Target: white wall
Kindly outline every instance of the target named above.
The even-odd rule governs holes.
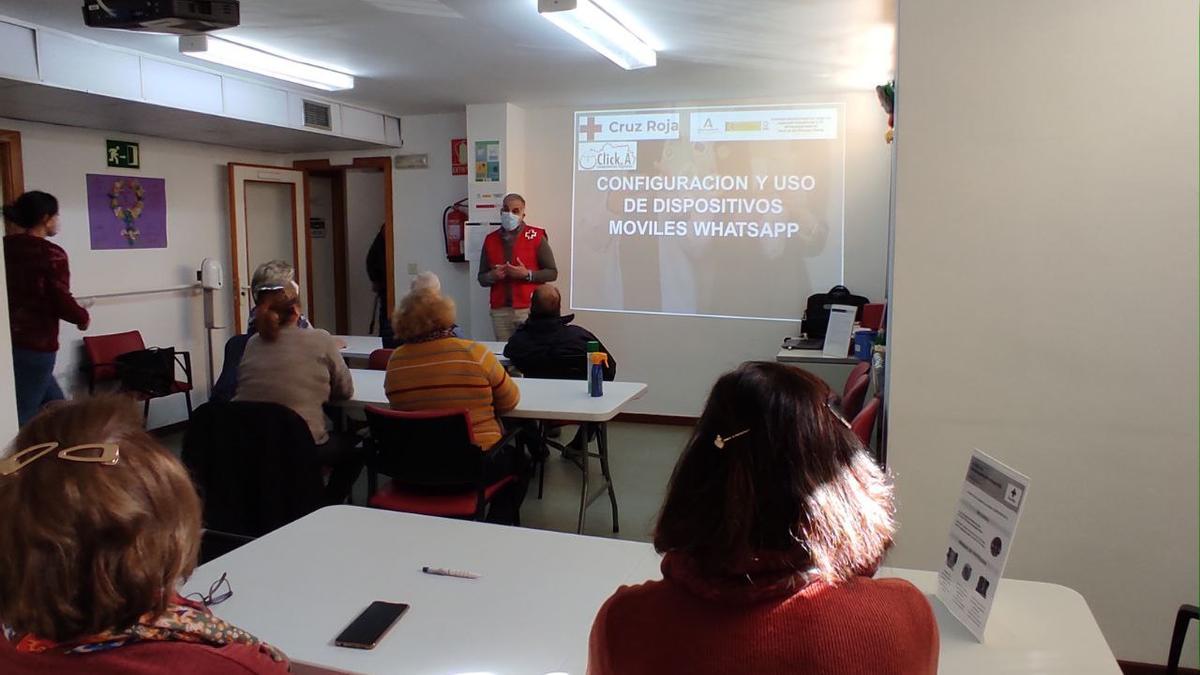
[[[523,109],[511,103],[468,104],[465,111],[466,133],[470,157],[465,185],[470,197],[468,222],[480,225],[469,225],[466,229],[464,245],[469,262],[468,273],[470,281],[466,306],[460,307],[459,315],[468,317],[469,324],[474,330],[467,334],[478,340],[495,340],[495,335],[490,316],[490,290],[479,286],[477,281],[483,244],[487,236],[498,228],[502,196],[512,192],[523,193],[525,184],[525,115]],[[498,141],[500,145],[500,181],[476,182],[474,172],[474,149],[479,141]]]
[[[370,247],[386,219],[384,173],[376,170],[351,170],[346,172],[347,264],[348,314],[350,335],[370,335],[369,330],[375,309],[375,296],[366,269],[366,259]]]
[[[397,300],[407,292],[410,277],[407,273],[409,264],[416,264],[419,270],[433,271],[441,279],[444,293],[456,300],[459,322],[470,336],[475,333],[469,312],[468,290],[475,284],[474,278],[469,276],[467,263],[452,263],[447,260],[442,225],[442,214],[446,207],[467,196],[467,176],[451,176],[450,139],[466,137],[466,113],[446,114],[403,117],[404,153],[430,153],[430,167],[422,170],[397,170],[393,172],[396,238],[396,267]]]
[[[442,213],[447,206],[466,197],[466,176],[451,176],[450,139],[466,137],[466,112],[445,114],[409,116],[402,118],[403,148],[386,154],[429,153],[429,169],[393,170],[393,235],[396,294],[397,301],[407,292],[411,277],[408,273],[408,264],[415,264],[419,270],[430,270],[439,275],[445,292],[458,303],[459,322],[471,336],[468,293],[475,281],[468,274],[467,264],[447,262],[442,231]],[[356,157],[380,157],[381,151],[368,151],[303,156],[307,159],[316,158],[329,159],[333,165],[348,164]],[[356,273],[352,256],[348,273],[351,277]],[[356,334],[366,331],[354,324]]]
[[[0,386],[0,444],[5,443],[18,432],[18,423],[15,399],[15,390],[13,386]],[[14,372],[11,358],[4,358],[4,355],[11,354],[11,333],[6,329],[0,332],[0,382],[14,382]],[[0,256],[0,299],[7,298],[7,286],[4,260]],[[0,327],[7,327],[9,323],[7,302],[0,302]],[[0,184],[3,180],[7,166],[0,163]],[[3,195],[5,203],[15,199],[18,195]]]
[[[649,382],[648,393],[630,407],[631,412],[698,416],[711,385],[720,374],[746,360],[774,359],[783,337],[798,334],[798,324],[762,321],[579,312],[576,321],[596,333],[618,360],[618,376]],[[846,158],[845,281],[850,288],[873,299],[882,299],[885,287],[890,151],[884,140],[886,118],[873,93],[836,97],[846,103],[847,154]],[[570,242],[572,209],[573,111],[579,108],[525,108],[524,193],[528,200],[528,222],[548,230],[559,271],[558,286],[566,291],[570,276]],[[734,265],[718,273],[737,274]],[[813,102],[829,102],[828,96]]]
[[[1027,507],[1005,576],[1065,584],[1083,593],[1119,659],[1164,662],[1176,607],[1198,598],[1197,325],[1197,5],[1190,1],[1061,0],[993,3],[941,1],[900,4],[894,271],[891,341],[889,456],[897,476],[902,528],[890,565],[937,568],[971,447],[981,447],[1032,477]],[[1184,651],[1194,665],[1197,649],[1193,640]]]
[[[11,356],[12,350],[11,335],[8,329],[9,323],[8,303],[0,301],[0,382],[9,383],[0,387],[0,447],[4,446],[15,436],[19,429],[15,394],[13,362]],[[7,298],[6,268],[4,259],[0,255],[0,299]]]
[[[230,266],[226,163],[232,161],[279,165],[280,157],[232,148],[0,119],[0,127],[22,133],[25,187],[50,192],[60,199],[62,229],[55,241],[69,254],[74,294],[162,288],[195,282],[195,271],[204,257],[213,257]],[[91,251],[88,228],[85,176],[88,172],[162,178],[166,179],[168,248],[131,251]],[[198,392],[193,401],[198,404],[207,398],[207,374],[202,302],[200,294],[174,293],[98,300],[91,310],[92,322],[88,334],[95,335],[140,329],[148,345],[171,346],[191,351]],[[56,372],[61,384],[78,391],[84,386],[78,370],[81,362],[81,335],[75,326],[60,324],[61,347]],[[139,141],[142,166],[141,170],[109,169],[105,163],[105,138]],[[183,420],[186,415],[181,395],[151,403],[151,427]],[[0,314],[0,354],[9,354],[7,320]],[[225,292],[220,299],[226,325],[232,325],[232,298]],[[217,368],[228,331],[216,334]],[[6,386],[0,396],[0,410],[7,412],[10,394]],[[0,371],[0,377],[11,381],[11,372]]]

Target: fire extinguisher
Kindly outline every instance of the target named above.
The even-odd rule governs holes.
[[[468,219],[468,214],[466,208],[467,199],[465,198],[447,207],[443,214],[443,227],[445,240],[446,254],[449,261],[454,262],[462,262],[466,260],[464,252],[465,238],[465,225]]]

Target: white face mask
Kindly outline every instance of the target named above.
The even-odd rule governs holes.
[[[519,216],[510,212],[503,212],[500,214],[501,218],[501,225],[503,229],[510,232],[515,230],[521,225],[521,220]]]

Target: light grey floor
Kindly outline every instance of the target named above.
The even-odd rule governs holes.
[[[620,533],[613,535],[610,503],[606,495],[599,498],[587,510],[584,534],[638,541],[650,541],[654,523],[675,463],[690,433],[691,428],[642,424],[609,424],[610,467],[619,511]],[[522,526],[575,533],[578,518],[581,477],[579,468],[552,449],[546,468],[544,498],[538,501],[535,476],[521,511]],[[593,490],[600,484],[599,460],[592,460],[590,467]],[[564,440],[572,437],[573,429],[564,429]]]
[[[613,535],[610,504],[606,496],[600,497],[588,508],[584,534],[638,541],[650,541],[653,526],[675,463],[691,431],[690,427],[616,423],[609,425],[610,466],[619,509],[620,533]],[[577,525],[581,479],[579,468],[552,450],[546,466],[544,497],[539,501],[535,476],[521,510],[522,525],[526,527],[574,533]],[[355,504],[365,504],[367,497],[365,474],[355,486],[352,499]],[[179,454],[182,442],[182,434],[172,434],[161,439],[166,446]],[[594,486],[599,485],[600,469],[598,461],[593,459],[590,466]],[[563,439],[568,440],[574,435],[574,426],[563,429]]]

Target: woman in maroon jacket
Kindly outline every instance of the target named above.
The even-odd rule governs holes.
[[[112,395],[80,400],[48,409],[20,431],[8,456],[0,460],[0,590],[0,674],[23,675],[38,673],[86,673],[90,675],[242,675],[286,673],[289,663],[281,652],[213,615],[208,608],[234,594],[230,585],[216,583],[209,596],[181,598],[176,586],[191,574],[197,562],[201,522],[200,501],[182,464],[145,431],[135,403],[127,397]],[[254,584],[254,579],[234,579],[233,584]]]
[[[939,638],[933,612],[924,595],[904,579],[872,578],[894,535],[892,485],[830,403],[832,391],[814,375],[784,364],[747,363],[717,380],[693,435],[676,466],[654,535],[654,545],[664,554],[661,580],[619,589],[601,608],[593,625],[588,671],[592,675],[656,675],[663,672],[703,675],[834,673],[841,675],[933,675],[937,670]]]
[[[68,259],[65,250],[46,239],[56,235],[59,229],[58,202],[54,196],[31,190],[3,209],[4,220],[15,227],[15,233],[3,237],[15,381],[19,421],[22,426],[35,415],[46,402],[65,398],[53,374],[58,343],[59,320],[67,321],[86,331],[90,321],[89,313],[73,297],[70,292]]]

